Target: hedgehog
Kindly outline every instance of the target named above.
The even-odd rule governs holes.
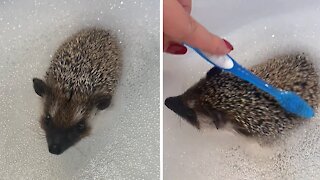
[[[223,71],[218,68],[214,67],[207,72],[206,76],[179,96],[170,97],[165,100],[165,105],[174,112],[196,128],[200,129],[205,126],[214,127],[218,129],[226,127],[226,124],[230,124],[235,131],[243,135],[252,137],[265,138],[267,137],[274,138],[278,137],[288,130],[293,128],[303,123],[304,119],[284,111],[273,97],[257,88],[253,85],[235,76],[228,72]],[[317,108],[319,100],[319,86],[318,82],[319,78],[313,65],[308,56],[303,53],[292,53],[294,54],[277,56],[262,63],[254,66],[248,69],[253,73],[267,82],[280,89],[295,92],[314,108]]]
[[[79,31],[66,40],[57,50],[52,58],[50,65],[43,80],[37,78],[33,78],[33,87],[37,95],[41,97],[43,105],[43,113],[40,119],[41,127],[45,132],[49,152],[53,154],[59,155],[85,137],[89,135],[91,130],[89,122],[97,111],[104,110],[109,106],[116,87],[118,83],[121,69],[120,50],[115,36],[111,34],[111,31],[97,28],[88,28]]]

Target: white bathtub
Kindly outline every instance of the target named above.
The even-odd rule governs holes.
[[[159,63],[159,4],[158,0],[126,1],[111,0],[105,1],[101,0],[91,1],[81,0],[61,1],[14,1],[2,0],[0,4],[0,179],[157,179],[159,175]],[[92,134],[59,156],[53,155],[48,152],[46,141],[38,121],[42,110],[40,98],[34,92],[32,82],[33,77],[43,78],[50,61],[51,56],[64,39],[81,28],[98,25],[112,30],[117,33],[123,50],[124,69],[120,84],[110,109],[99,113],[92,122]]]
[[[199,131],[180,118],[170,110],[164,106],[164,179],[218,179],[320,179],[320,147],[319,114],[304,126],[299,128],[286,138],[284,142],[280,142],[274,146],[261,147],[254,141],[245,138],[229,131],[207,129]],[[248,66],[259,63],[267,58],[277,54],[287,53],[291,51],[303,51],[309,54],[318,69],[320,65],[320,1],[264,0],[259,1],[247,0],[237,0],[213,1],[199,0],[193,2],[193,16],[211,31],[229,40],[235,49],[231,54],[244,66]],[[181,94],[194,83],[198,81],[211,67],[194,53],[189,51],[185,56],[164,55],[164,98]]]

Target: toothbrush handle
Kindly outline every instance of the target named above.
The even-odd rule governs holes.
[[[278,96],[276,95],[280,92],[278,90],[271,85],[261,79],[248,70],[244,68],[240,65],[229,55],[226,56],[231,59],[234,65],[233,68],[229,69],[225,69],[225,70],[230,72],[239,77],[253,84],[262,90],[272,95],[273,96]]]
[[[204,54],[201,50],[185,44],[186,46],[191,48],[196,52],[209,63],[222,69],[226,71],[228,71],[232,73],[238,77],[251,83],[259,88],[275,97],[277,97],[279,93],[279,90],[275,88],[252,73],[237,63],[231,56],[227,54],[226,56],[222,57],[222,61],[218,58],[212,59],[208,58],[206,54]]]

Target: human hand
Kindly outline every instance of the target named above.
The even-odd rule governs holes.
[[[177,54],[184,54],[187,52],[187,48],[180,43],[184,42],[187,43],[194,47],[201,49],[203,51],[213,55],[224,55],[230,52],[233,48],[231,44],[227,41],[209,32],[209,31],[190,16],[191,8],[191,0],[164,0],[163,5],[163,50],[168,53]]]

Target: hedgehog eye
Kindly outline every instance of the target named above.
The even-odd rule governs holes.
[[[79,132],[83,131],[85,128],[85,122],[83,121],[79,121],[81,122],[77,123],[76,127]]]
[[[45,124],[48,126],[50,124],[51,118],[50,114],[47,114],[44,119]]]

